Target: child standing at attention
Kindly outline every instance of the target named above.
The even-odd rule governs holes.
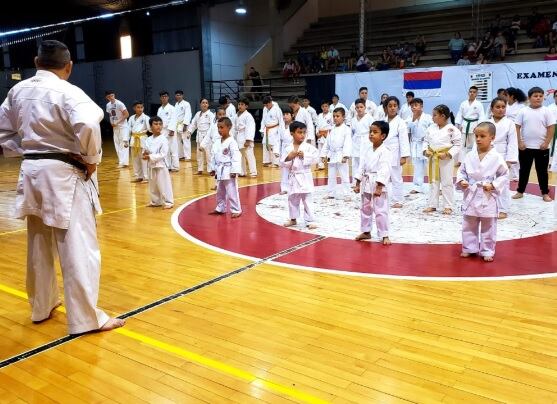
[[[161,136],[163,128],[163,121],[160,117],[156,116],[148,120],[152,134],[145,142],[145,148],[143,152],[143,159],[148,161],[150,174],[149,186],[151,202],[148,206],[153,207],[163,206],[163,209],[171,209],[173,206],[173,193],[171,180],[166,161],[169,145],[166,136]]]
[[[280,160],[280,156],[284,155],[285,151],[292,142],[292,138],[289,127],[293,120],[292,110],[287,106],[283,111],[283,118],[284,126],[279,129],[278,136],[275,137],[275,142],[276,142],[273,146],[273,152],[276,158]],[[288,190],[288,182],[289,168],[282,163],[280,163],[281,171],[281,182],[280,189],[281,187],[280,195],[287,194]]]
[[[215,209],[208,214],[221,215],[225,213],[229,204],[232,219],[240,217],[242,213],[237,184],[237,177],[241,171],[241,154],[235,139],[229,134],[233,124],[228,117],[222,117],[217,121],[217,126],[221,139],[213,144],[211,155],[211,175],[215,176],[217,183],[217,194],[216,192],[217,205]]]
[[[464,161],[460,167],[457,176],[457,187],[464,191],[463,207],[462,246],[461,257],[469,257],[474,254],[478,254],[487,262],[492,262],[495,252],[498,206],[498,196],[504,188],[509,186],[508,181],[508,167],[503,157],[491,146],[496,134],[496,129],[494,124],[490,122],[481,122],[474,130],[477,147],[467,154]]]
[[[371,239],[372,218],[375,217],[378,236],[382,241],[383,245],[390,245],[391,242],[388,236],[389,230],[389,204],[387,192],[387,185],[390,179],[391,173],[391,168],[392,154],[388,148],[384,146],[384,142],[389,133],[389,124],[382,121],[376,121],[372,123],[369,133],[369,138],[372,144],[362,155],[359,170],[355,173],[356,185],[354,189],[355,193],[361,193],[361,229],[362,233],[355,239],[359,241]]]
[[[496,131],[495,139],[493,145],[496,151],[503,156],[509,168],[518,162],[518,147],[515,122],[505,116],[506,112],[506,101],[502,98],[495,98],[490,105],[491,118],[488,120],[495,125]],[[499,219],[503,219],[508,217],[508,212],[510,208],[511,198],[509,186],[501,191],[499,198]]]
[[[289,170],[288,175],[288,195],[289,219],[283,226],[288,227],[293,226],[297,224],[297,219],[300,214],[300,202],[304,207],[304,218],[306,225],[309,229],[315,229],[316,225],[314,223],[312,194],[314,190],[313,176],[311,170],[311,165],[317,161],[318,157],[318,152],[316,148],[308,142],[304,142],[306,135],[306,125],[300,122],[294,122],[290,124],[290,132],[293,139],[293,143],[287,146],[285,151],[281,158],[282,164]]]
[[[321,153],[322,162],[328,161],[328,195],[325,199],[331,199],[340,198],[337,194],[337,171],[341,178],[341,195],[346,201],[350,201],[349,193],[350,187],[348,167],[348,160],[351,154],[351,131],[349,127],[345,125],[344,120],[345,111],[341,108],[336,108],[333,112],[333,120],[335,125],[327,137]]]
[[[324,144],[328,134],[333,126],[333,116],[330,110],[329,105],[327,101],[323,101],[321,104],[322,113],[318,114],[316,129],[317,144],[319,153],[321,153]],[[318,167],[319,171],[324,169],[324,163],[319,159]]]
[[[519,112],[515,120],[518,139],[519,155],[519,182],[516,194],[511,197],[514,199],[519,199],[523,197],[529,178],[532,163],[535,162],[535,166],[543,201],[548,202],[553,201],[549,195],[548,176],[547,170],[549,163],[549,146],[553,136],[556,118],[548,108],[542,105],[544,97],[544,90],[538,87],[533,87],[528,91],[529,106],[522,108]]]
[[[428,206],[423,212],[430,213],[436,211],[439,203],[439,192],[441,186],[444,209],[443,214],[449,215],[453,213],[454,203],[453,170],[452,159],[458,156],[461,143],[461,132],[453,125],[449,123],[450,110],[446,105],[440,104],[433,109],[432,119],[435,124],[430,126],[425,137],[423,145],[423,153],[429,160],[429,172],[430,192]]]

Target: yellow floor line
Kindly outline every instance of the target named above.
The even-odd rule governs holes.
[[[324,404],[328,402],[321,399],[285,385],[260,378],[253,374],[219,361],[204,356],[133,331],[125,327],[116,329],[112,332],[114,332],[140,342],[145,345],[170,353],[183,358],[191,362],[250,383],[257,387],[281,394],[306,403],[315,404]],[[0,291],[28,300],[26,293],[2,284],[0,284]],[[56,310],[65,314],[66,310],[62,305],[56,308]]]

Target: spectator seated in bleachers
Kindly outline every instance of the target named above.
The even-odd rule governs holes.
[[[415,40],[414,43],[415,52],[412,56],[411,61],[412,66],[416,66],[419,62],[421,56],[425,55],[426,47],[427,44],[423,35],[418,35]]]
[[[489,31],[487,32],[486,32],[484,36],[480,42],[477,47],[475,56],[478,57],[479,54],[487,55],[490,53],[493,46],[494,39]]]
[[[487,59],[486,59],[484,54],[483,53],[479,53],[477,56],[475,65],[476,64],[478,65],[483,64],[487,64]]]
[[[394,56],[390,50],[390,48],[385,48],[382,52],[377,68],[377,70],[386,70],[390,69],[391,65],[393,62],[393,58]]]
[[[499,59],[500,61],[504,61],[507,49],[507,43],[506,39],[503,35],[503,31],[499,31],[493,42],[493,47],[492,47],[488,58],[492,61]]]
[[[354,70],[358,59],[358,52],[355,46],[352,46],[349,57],[348,56],[346,60],[347,68],[350,71]]]
[[[469,59],[469,57],[467,53],[463,53],[462,57],[456,64],[457,66],[461,66],[470,65],[471,63]]]
[[[369,71],[372,65],[365,53],[361,54],[356,63],[356,70],[360,72],[364,72]]]
[[[340,55],[338,50],[332,46],[328,49],[327,55],[328,65],[327,70],[331,71],[335,71],[338,70],[338,66],[340,61]]]
[[[509,46],[513,46],[514,48],[515,54],[518,50],[518,35],[521,28],[521,20],[520,16],[516,15],[512,18],[511,24],[509,30],[509,40],[508,42]]]
[[[461,58],[466,44],[461,35],[460,32],[456,32],[454,36],[449,42],[448,47],[450,52],[451,58],[455,64],[456,63],[461,59]]]
[[[294,63],[292,59],[288,59],[285,63],[282,70],[282,74],[284,78],[288,79],[293,77],[294,71]]]
[[[548,61],[552,61],[557,60],[557,52],[555,46],[552,46],[549,50],[547,54],[544,56],[544,60]]]

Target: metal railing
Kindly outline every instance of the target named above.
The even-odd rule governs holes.
[[[252,80],[217,80],[205,81],[205,93],[211,102],[218,102],[219,98],[223,96],[227,96],[234,100],[245,97],[253,101],[262,99],[264,96],[269,95],[275,98],[287,97],[294,94],[304,94],[305,83],[298,79],[295,81],[285,81],[284,78],[272,78],[262,79],[262,84],[258,86],[252,84]]]

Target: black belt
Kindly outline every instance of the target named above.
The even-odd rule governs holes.
[[[80,162],[75,159],[70,155],[62,153],[34,153],[30,154],[24,154],[23,157],[24,160],[38,160],[45,159],[58,160],[70,164],[75,167],[83,171],[86,171],[86,166]]]

